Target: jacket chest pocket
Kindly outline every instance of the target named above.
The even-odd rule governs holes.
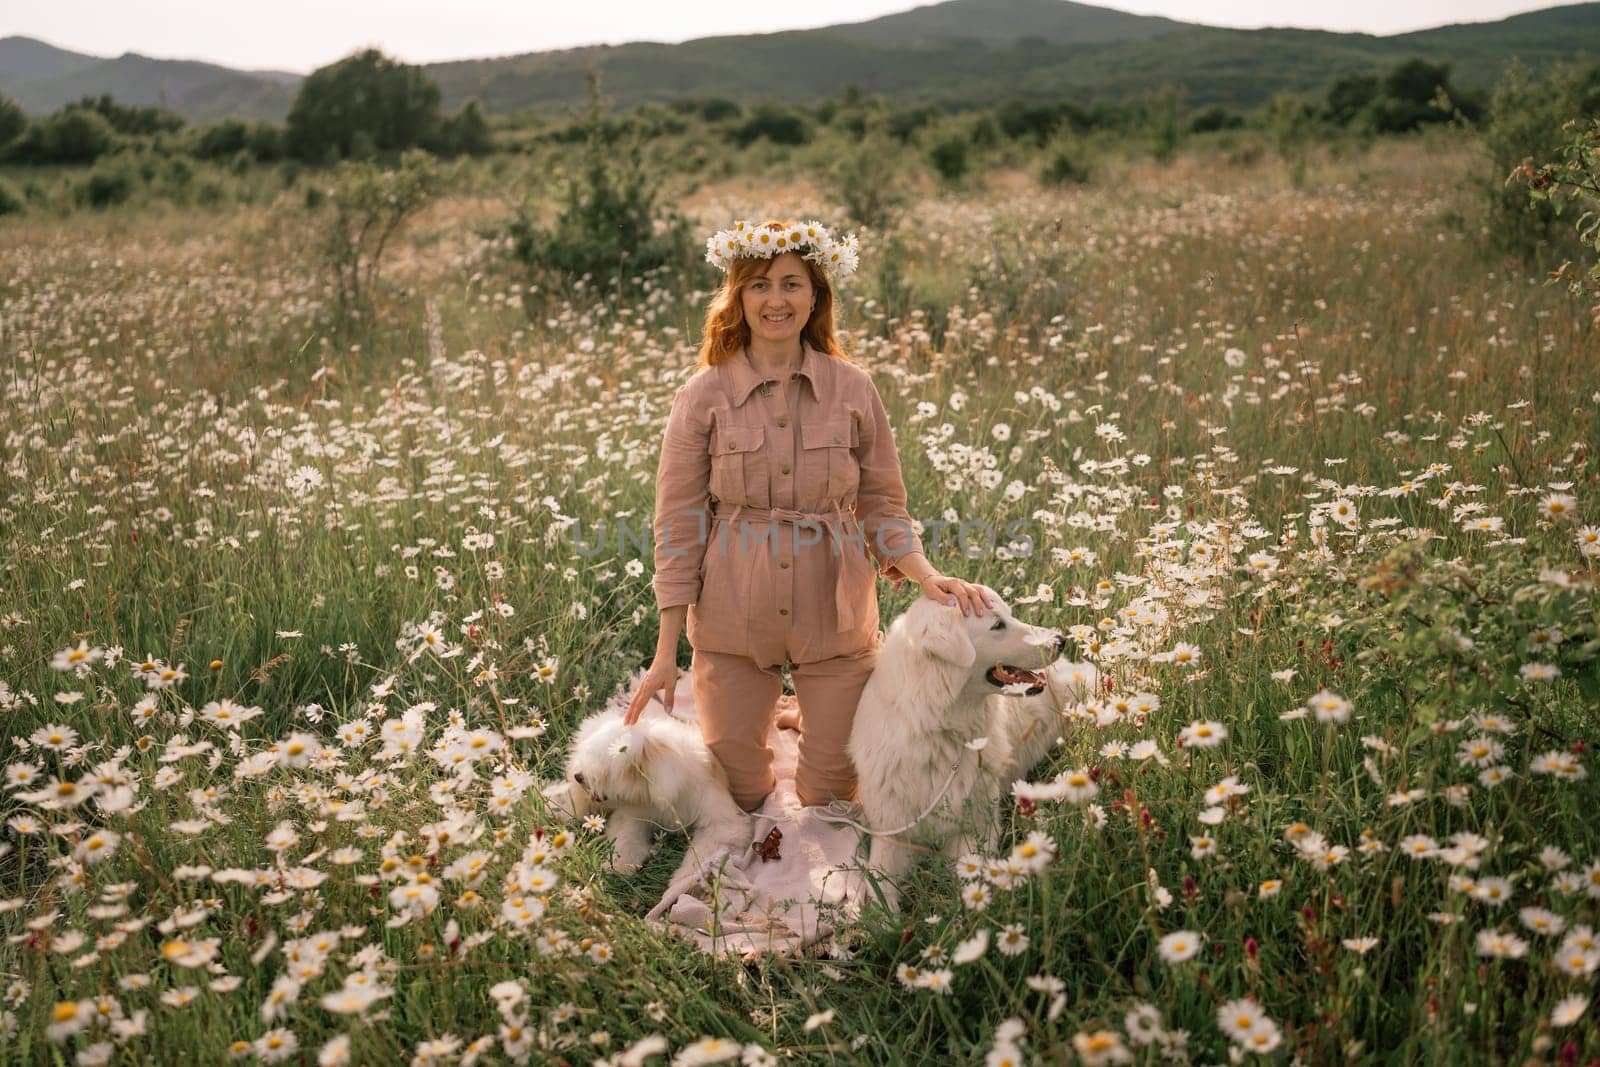
[[[737,426],[719,425],[710,444],[710,494],[719,500],[749,505],[766,506],[768,478],[763,450],[764,428],[760,426]]]
[[[856,424],[852,418],[845,417],[801,425],[801,439],[806,488],[816,487],[823,500],[844,502],[854,498],[858,487],[858,470],[852,449],[858,444]]]

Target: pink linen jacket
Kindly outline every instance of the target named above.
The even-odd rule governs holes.
[[[766,665],[780,662],[809,663],[875,646],[879,620],[872,557],[891,581],[903,580],[897,561],[923,548],[909,518],[899,457],[883,403],[868,373],[856,364],[804,347],[799,369],[788,386],[757,371],[745,352],[696,374],[676,392],[664,438],[656,482],[653,586],[659,608],[688,604],[688,638],[695,649],[754,656]]]

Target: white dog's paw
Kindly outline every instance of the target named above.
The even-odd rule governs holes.
[[[613,841],[614,847],[609,866],[617,872],[632,873],[638,871],[650,854],[652,844],[650,827],[644,822],[620,811],[614,813],[606,829],[606,835]]]

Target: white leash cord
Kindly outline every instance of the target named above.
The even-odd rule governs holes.
[[[820,819],[834,825],[848,825],[870,836],[879,837],[892,837],[912,829],[934,810],[944,798],[959,771],[960,759],[959,754],[944,784],[928,806],[906,826],[890,831],[876,831],[854,820],[846,815],[842,803],[837,800],[830,802],[825,814],[819,814]]]

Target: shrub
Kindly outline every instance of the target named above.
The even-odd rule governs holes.
[[[19,103],[0,93],[0,149],[2,149],[21,135],[28,125],[27,116]]]
[[[337,166],[327,198],[333,214],[324,227],[320,248],[321,259],[332,280],[340,313],[364,306],[379,276],[383,255],[391,238],[405,221],[426,206],[438,193],[442,178],[434,158],[425,151],[411,150],[402,155],[399,167],[386,171],[364,161],[344,161]]]
[[[891,229],[905,203],[905,196],[900,190],[900,153],[897,145],[879,136],[865,139],[856,149],[842,154],[834,172],[834,197],[844,207],[847,217],[859,225],[882,231]]]
[[[713,97],[704,99],[692,98],[684,98],[673,101],[670,106],[680,114],[697,115],[703,120],[710,123],[739,118],[743,112],[739,104],[735,101],[724,98]]]
[[[301,85],[287,119],[286,147],[292,156],[314,162],[370,157],[378,152],[391,152],[434,143],[439,131],[441,90],[421,68],[390,59],[376,50],[369,49],[312,72]]]
[[[1474,94],[1459,92],[1450,85],[1450,64],[1433,64],[1419,58],[1413,58],[1398,65],[1385,75],[1376,92],[1358,112],[1359,118],[1373,130],[1382,133],[1407,132],[1428,124],[1446,122],[1457,116],[1475,122],[1481,115],[1481,105]],[[1352,84],[1342,102],[1347,107],[1353,104],[1362,90]]]
[[[742,147],[762,138],[776,144],[797,145],[808,143],[811,138],[810,126],[801,114],[783,106],[771,104],[764,104],[757,107],[748,120],[730,131],[730,138]]]
[[[1145,94],[1135,107],[1140,121],[1151,137],[1151,155],[1157,161],[1163,163],[1171,161],[1183,139],[1184,129],[1180,119],[1181,109],[1181,91],[1171,87],[1165,87],[1160,90]]]
[[[126,169],[119,168],[112,170],[95,169],[78,188],[78,199],[90,207],[101,208],[123,204],[131,198],[134,183],[132,176]]]
[[[562,207],[552,228],[539,227],[528,208],[520,208],[504,232],[511,240],[511,256],[533,276],[566,285],[585,277],[623,280],[669,264],[678,264],[687,269],[700,259],[687,219],[675,213],[658,211],[656,186],[635,152],[620,151],[606,135],[608,127],[600,102],[597,74],[589,72],[589,106],[585,123],[588,133],[578,174],[566,183]]]
[[[0,216],[22,213],[25,207],[24,201],[6,181],[0,179]]]
[[[451,157],[466,155],[471,156],[484,156],[493,148],[488,124],[475,101],[468,101],[456,114],[442,121],[435,146],[439,154]]]
[[[1061,186],[1085,184],[1090,180],[1090,172],[1076,150],[1063,146],[1056,149],[1051,153],[1040,174],[1041,183],[1048,186]]]
[[[1530,203],[1526,188],[1508,185],[1508,178],[1526,162],[1554,160],[1563,146],[1562,124],[1571,118],[1600,114],[1600,66],[1588,68],[1558,67],[1536,81],[1521,66],[1513,66],[1493,94],[1482,141],[1490,163],[1482,185],[1487,204],[1487,227],[1492,245],[1499,251],[1535,257],[1561,230],[1554,204],[1547,200]]]
[[[117,143],[116,135],[109,122],[96,111],[68,107],[30,123],[24,133],[11,145],[10,156],[22,162],[44,164],[76,164],[91,163],[111,150]]]
[[[929,124],[937,112],[932,107],[918,107],[893,110],[887,117],[884,128],[889,135],[903,144],[909,144],[921,130]]]
[[[1534,203],[1549,205],[1557,216],[1570,207],[1579,212],[1574,228],[1579,242],[1584,248],[1590,261],[1587,270],[1569,260],[1552,273],[1550,282],[1565,281],[1574,293],[1587,292],[1600,299],[1600,117],[1569,120],[1562,128],[1564,137],[1558,158],[1544,162],[1526,161],[1514,173],[1514,177],[1525,182]],[[1600,304],[1594,311],[1600,318]]]
[[[185,120],[177,114],[159,107],[120,104],[108,93],[97,97],[87,96],[65,106],[65,110],[91,111],[105,118],[116,133],[130,136],[151,135],[176,132],[185,125]]]
[[[1206,133],[1239,128],[1244,125],[1244,117],[1220,105],[1214,105],[1191,115],[1189,122],[1189,130],[1193,133]]]
[[[929,151],[929,160],[934,169],[945,182],[957,183],[969,170],[968,139],[958,133],[949,133],[939,139]]]
[[[1308,149],[1317,132],[1316,113],[1311,104],[1291,94],[1281,93],[1272,98],[1261,111],[1261,120],[1280,158],[1288,164],[1291,183],[1298,188],[1304,183],[1308,161]]]
[[[230,117],[200,129],[190,152],[201,159],[230,159],[244,152],[255,162],[275,162],[283,157],[283,133],[281,128],[271,123],[262,121],[252,122]]]
[[[1324,114],[1330,122],[1343,126],[1348,126],[1364,113],[1376,98],[1379,91],[1379,79],[1374,73],[1351,73],[1340,78],[1329,88],[1324,105]]]
[[[1032,138],[1041,148],[1066,120],[1069,113],[1064,105],[1042,105],[1013,100],[1002,104],[994,115],[1000,129],[1009,139],[1017,140]]]

